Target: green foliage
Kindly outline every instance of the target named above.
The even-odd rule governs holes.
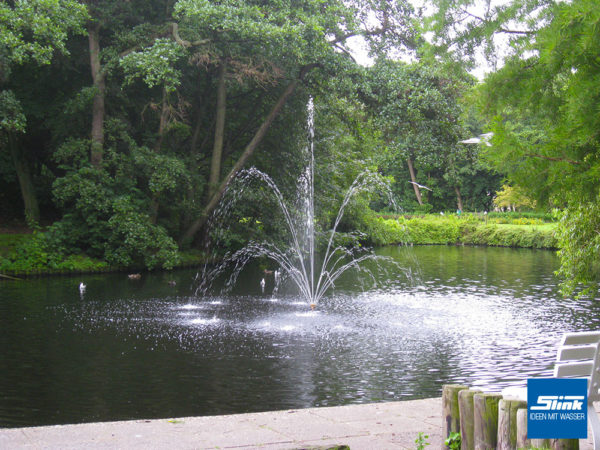
[[[182,183],[186,183],[189,179],[189,175],[182,160],[173,156],[156,153],[144,147],[134,147],[132,150],[133,161],[136,167],[146,178],[148,188],[153,195],[157,195],[162,193],[175,192],[178,186]]]
[[[180,0],[137,2],[116,1],[86,2],[39,0],[10,2],[0,5],[0,126],[3,131],[17,132],[38,195],[52,195],[42,207],[43,217],[51,223],[41,245],[21,254],[35,266],[53,263],[51,258],[85,254],[117,266],[171,267],[178,262],[175,243],[200,214],[207,201],[207,182],[215,133],[217,67],[226,67],[226,116],[220,178],[224,179],[288,87],[295,86],[246,166],[253,165],[272,176],[287,198],[293,199],[295,185],[305,166],[306,101],[313,96],[316,112],[316,203],[319,237],[327,236],[345,192],[359,173],[367,169],[396,179],[396,196],[404,201],[411,195],[402,152],[414,151],[418,180],[435,190],[418,211],[445,209],[454,202],[454,185],[461,187],[466,203],[491,187],[483,171],[475,165],[476,151],[454,145],[464,129],[458,97],[472,81],[463,74],[446,73],[430,63],[402,64],[379,58],[378,71],[359,67],[348,55],[350,35],[362,35],[375,55],[416,48],[420,38],[413,22],[417,15],[409,2],[360,2],[305,0],[290,2]],[[273,202],[257,189],[234,207],[231,223],[225,223],[221,232],[226,249],[237,249],[252,239],[280,243],[286,228]],[[339,244],[357,242],[356,224],[369,223],[369,207],[387,208],[386,198],[364,189],[351,200],[340,225]],[[90,111],[95,106],[103,111],[102,138],[94,134],[94,146],[103,150],[101,167],[90,166]],[[15,170],[2,163],[0,197],[11,209],[19,186]],[[99,72],[92,86],[88,39],[72,35],[86,29],[99,31]],[[373,233],[378,242],[403,239],[406,225],[388,231],[374,220]],[[0,146],[0,162],[11,162],[7,146]],[[400,116],[402,120],[397,132],[394,127]]]
[[[11,90],[0,91],[0,131],[7,132],[25,132],[26,118],[23,113],[21,105]]]
[[[109,148],[105,159],[106,169],[98,170],[87,165],[84,155],[87,141],[73,140],[62,146],[56,157],[63,167],[71,169],[54,183],[53,190],[56,202],[66,211],[62,220],[55,222],[47,231],[54,246],[66,254],[84,252],[98,258],[102,258],[112,266],[127,267],[144,267],[151,269],[158,267],[170,269],[178,263],[177,245],[162,226],[153,223],[148,213],[151,200],[173,192],[177,186],[177,181],[186,180],[186,172],[181,161],[135,146],[126,135],[121,135],[121,140],[115,140],[115,145],[121,145],[126,152],[118,153]],[[145,191],[138,187],[138,180],[145,180]]]
[[[419,432],[417,438],[415,439],[416,449],[419,450],[424,450],[430,443],[426,440],[430,437],[422,432]]]
[[[529,225],[507,225],[485,224],[482,218],[475,215],[466,214],[459,217],[454,215],[447,215],[443,216],[431,215],[407,218],[400,216],[395,219],[387,219],[371,215],[362,226],[369,242],[375,245],[405,244],[428,245],[436,244],[441,245],[465,244],[531,248],[557,248],[558,243],[554,233],[554,227]]]
[[[444,442],[445,445],[449,447],[450,450],[460,450],[462,441],[461,434],[457,432],[452,432],[449,436]]]
[[[81,271],[81,272],[106,270],[108,266],[105,262],[90,258],[84,255],[66,255],[62,253],[54,246],[52,241],[47,234],[36,231],[31,235],[29,235],[16,246],[13,251],[4,256],[0,255],[0,272],[15,274],[26,274]]]
[[[31,237],[31,235],[27,234],[15,234],[12,233],[8,234],[0,234],[0,256],[7,256],[14,252],[15,248]]]
[[[105,258],[112,266],[135,267],[143,266],[149,269],[160,267],[171,270],[179,261],[177,245],[167,234],[164,228],[152,224],[148,215],[138,211],[128,197],[118,197],[113,204],[113,213],[108,222],[111,232],[106,242]]]
[[[173,41],[166,39],[157,39],[152,46],[145,51],[141,52],[133,52],[120,59],[120,64],[126,75],[126,83],[131,83],[136,77],[140,77],[149,87],[160,86],[164,86],[167,92],[174,92],[180,83],[181,71],[175,67],[176,63],[185,55],[183,48]]]
[[[17,0],[13,2],[0,2],[0,40],[1,58],[7,58],[10,63],[22,64],[30,59],[40,64],[49,64],[54,53],[57,50],[63,53],[68,53],[66,45],[67,36],[71,32],[77,32],[81,33],[84,22],[88,17],[85,6],[74,0]]]
[[[408,232],[406,226],[398,220],[387,220],[373,215],[366,219],[362,227],[367,237],[367,241],[375,245],[382,245],[397,244],[409,242]]]
[[[489,219],[494,219],[495,223],[507,223],[505,224],[513,223],[514,220],[523,219],[530,219],[536,222],[534,223],[521,223],[524,224],[533,224],[554,222],[555,218],[552,212],[530,211],[510,211],[502,212],[492,211],[487,214]]]
[[[550,229],[534,226],[525,226],[521,225],[517,226],[495,225],[480,225],[464,235],[462,238],[462,242],[473,245],[485,245],[509,247],[534,248],[541,249],[553,249],[557,248],[559,244],[556,239],[554,229]]]
[[[507,208],[511,207],[516,208],[523,208],[531,209],[535,208],[535,201],[528,197],[522,190],[522,188],[509,186],[505,184],[500,191],[496,192],[496,196],[494,199],[494,205],[500,208]]]
[[[499,218],[492,218],[488,221],[491,223],[505,224],[520,225],[540,225],[545,224],[543,220],[535,218],[528,218],[524,217],[520,218],[506,218],[503,217]]]
[[[600,227],[600,198],[596,200],[579,204],[556,212],[559,222],[557,237],[560,248],[558,254],[561,261],[561,266],[557,273],[564,279],[561,288],[565,295],[572,295],[581,284],[582,288],[578,295],[595,295],[598,291],[597,283],[593,280],[600,279],[600,235],[598,231]]]
[[[459,99],[472,83],[472,79],[464,73],[457,75],[439,65],[422,63],[408,64],[381,59],[374,66],[366,71],[364,85],[361,89],[361,97],[374,115],[374,124],[381,129],[382,142],[377,161],[383,173],[394,177],[397,183],[394,188],[398,203],[406,210],[424,213],[434,210],[448,209],[457,204],[457,191],[461,192],[463,207],[484,209],[486,205],[479,198],[486,199],[486,194],[496,189],[497,177],[479,164],[477,147],[458,143],[470,134],[463,120],[465,113]],[[427,187],[421,188],[422,204],[418,204],[411,180]],[[415,178],[410,174],[409,161],[415,171]]]
[[[595,267],[594,240],[595,213],[600,185],[600,150],[598,105],[600,101],[600,66],[598,62],[598,46],[600,42],[600,12],[596,0],[575,0],[571,2],[542,2],[534,0],[507,3],[489,8],[484,14],[478,15],[472,9],[471,1],[436,2],[437,10],[430,22],[437,35],[436,43],[446,50],[452,45],[461,52],[474,54],[475,47],[486,47],[491,57],[496,35],[509,35],[511,49],[501,69],[489,75],[473,96],[494,135],[490,147],[482,146],[481,153],[490,166],[507,175],[512,186],[519,186],[542,208],[559,207],[564,209],[559,230],[559,244],[562,248],[560,274],[564,276],[563,292],[572,293],[578,283],[583,285],[587,294],[600,277]]]

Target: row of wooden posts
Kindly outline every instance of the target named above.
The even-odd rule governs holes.
[[[454,432],[461,433],[461,450],[489,450],[493,449],[510,450],[529,448],[572,450],[579,449],[579,441],[575,439],[527,439],[527,405],[525,401],[507,398],[503,398],[500,393],[486,393],[461,385],[444,385],[442,397],[443,417],[443,433],[444,439]]]

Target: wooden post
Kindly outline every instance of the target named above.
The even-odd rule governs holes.
[[[579,450],[579,440],[575,439],[527,439],[527,409],[521,407],[517,412],[517,440],[516,449],[527,448],[554,449],[555,450]]]
[[[518,449],[531,448],[533,445],[531,440],[527,439],[527,408],[519,408],[516,415],[517,427],[517,439],[516,448]],[[543,445],[539,446],[543,448]]]
[[[554,450],[579,450],[579,439],[550,439],[550,448]]]
[[[468,387],[463,385],[444,385],[442,392],[443,424],[443,432],[442,436],[444,440],[448,438],[452,432],[460,432],[460,418],[458,396],[459,391],[468,389]],[[444,444],[441,448],[447,448]]]
[[[480,393],[474,395],[474,444],[475,450],[487,450],[496,449],[498,428],[498,403],[502,398],[502,394]]]
[[[526,408],[527,403],[521,400],[503,399],[499,401],[498,412],[498,425],[497,448],[503,450],[512,450],[519,447],[517,445],[517,412],[519,409]]]
[[[461,450],[474,450],[474,415],[473,396],[477,393],[482,393],[478,390],[467,389],[469,390],[462,390],[458,392],[458,398],[460,418],[461,446]]]

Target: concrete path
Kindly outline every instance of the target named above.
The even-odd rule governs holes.
[[[421,400],[319,408],[222,416],[195,417],[174,419],[142,420],[10,429],[0,429],[0,449],[217,449],[299,449],[319,447],[325,448],[344,444],[353,449],[415,449],[415,440],[419,432],[427,433],[431,449],[439,449],[442,441],[441,398]]]
[[[415,440],[420,431],[428,436],[429,449],[440,449],[442,442],[442,416],[441,398],[420,400],[318,408],[232,415],[97,423],[9,429],[0,429],[0,449],[226,449],[324,449],[338,445],[347,445],[353,450],[369,450],[416,449]],[[580,450],[593,449],[590,429],[587,440],[580,440]]]

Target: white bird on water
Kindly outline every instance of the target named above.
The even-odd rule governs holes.
[[[262,278],[260,282],[260,286],[261,286],[262,293],[264,293],[265,289],[265,285],[266,283],[264,278]]]
[[[83,298],[83,296],[86,290],[86,285],[82,282],[80,282],[79,287],[80,296]]]
[[[431,191],[433,190],[425,186],[418,183],[411,181],[407,181],[410,183],[422,189],[425,189]]]

